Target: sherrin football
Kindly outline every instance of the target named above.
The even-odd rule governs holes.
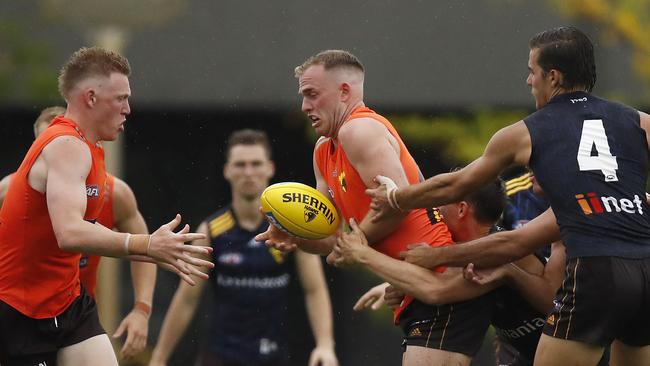
[[[292,235],[306,239],[322,239],[335,233],[339,225],[339,218],[335,207],[331,201],[316,189],[302,183],[290,182],[272,184],[264,190],[261,196],[261,203],[263,210],[270,222],[280,229]]]

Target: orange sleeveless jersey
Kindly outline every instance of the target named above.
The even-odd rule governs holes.
[[[315,149],[315,160],[323,178],[327,183],[330,193],[346,223],[353,217],[358,223],[366,216],[371,200],[365,193],[367,187],[346,156],[345,151],[337,146],[334,139],[326,138],[321,138],[318,142]],[[373,246],[377,250],[394,258],[399,258],[399,252],[406,250],[408,244],[423,242],[433,246],[444,246],[452,243],[451,235],[437,211],[433,209],[420,209],[411,211],[395,231]],[[365,107],[359,107],[353,111],[345,123],[354,123],[353,119],[370,118],[384,125],[400,144],[400,160],[410,184],[415,184],[423,180],[419,168],[407,149],[396,130],[388,120],[370,109]],[[409,299],[403,302],[403,307],[396,310],[396,320],[402,310],[413,300]],[[438,268],[439,273],[445,268]]]
[[[37,319],[50,318],[60,314],[80,295],[79,274],[79,262],[81,254],[62,251],[59,247],[52,226],[47,207],[46,196],[30,187],[28,180],[28,173],[45,146],[57,137],[66,135],[81,139],[87,143],[92,156],[92,166],[86,181],[87,205],[84,220],[95,221],[101,209],[104,198],[105,170],[103,149],[99,144],[94,145],[86,141],[82,132],[73,121],[59,116],[53,120],[45,131],[34,141],[19,168],[12,178],[7,194],[0,213],[0,299],[26,316]]]
[[[82,254],[79,265],[80,271],[79,276],[81,282],[90,296],[96,299],[97,274],[101,256],[86,254]],[[104,202],[102,209],[97,219],[98,223],[110,229],[114,228],[113,201],[114,178],[111,174],[106,174],[106,178]]]

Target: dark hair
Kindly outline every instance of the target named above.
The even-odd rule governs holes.
[[[507,200],[502,179],[497,179],[466,197],[466,201],[473,207],[475,218],[478,222],[493,225],[499,220],[504,210]]]
[[[237,145],[258,145],[262,146],[265,150],[269,159],[271,158],[272,154],[270,143],[267,135],[264,131],[260,130],[248,129],[241,129],[233,132],[228,138],[225,153],[227,161],[230,152],[233,147]]]
[[[538,58],[537,62],[544,72],[546,73],[553,69],[560,71],[564,77],[564,82],[562,86],[567,89],[573,89],[577,87],[584,87],[587,91],[591,92],[596,82],[596,69],[593,45],[587,35],[575,27],[570,26],[555,28],[541,32],[536,35],[530,40],[529,45],[530,49],[539,49]]]
[[[131,69],[128,60],[124,57],[114,52],[98,47],[92,47],[88,48],[82,48],[75,52],[61,69],[58,81],[58,86],[61,96],[66,99],[70,91],[75,87],[77,83],[89,77],[98,76],[103,76],[108,77],[111,73],[116,72],[129,76],[131,72]]]
[[[340,50],[326,50],[320,52],[317,54],[310,57],[302,64],[296,67],[294,71],[296,77],[300,77],[305,71],[305,70],[314,65],[323,65],[324,69],[328,70],[341,67],[346,68],[351,68],[359,71],[364,74],[365,70],[363,65],[359,59],[348,51]]]

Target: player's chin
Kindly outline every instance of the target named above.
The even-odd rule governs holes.
[[[114,131],[116,132],[107,133],[101,136],[100,139],[100,140],[105,141],[113,141],[117,139],[120,133],[119,131]]]

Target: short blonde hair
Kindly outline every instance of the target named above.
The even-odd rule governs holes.
[[[108,77],[111,73],[116,72],[129,76],[131,72],[131,69],[128,60],[124,57],[114,52],[98,47],[91,47],[89,48],[82,48],[75,52],[61,69],[58,79],[58,86],[61,96],[66,100],[69,93],[76,85],[80,81],[92,76],[103,76]]]
[[[66,108],[59,106],[54,106],[43,109],[37,118],[33,125],[34,133],[36,138],[38,135],[38,129],[41,124],[48,124],[57,116],[65,114]]]
[[[301,77],[308,68],[315,65],[323,65],[324,69],[328,70],[336,68],[349,68],[357,70],[364,74],[365,70],[363,65],[358,58],[349,52],[344,50],[324,50],[310,57],[304,62],[294,69],[295,75],[297,78]]]

